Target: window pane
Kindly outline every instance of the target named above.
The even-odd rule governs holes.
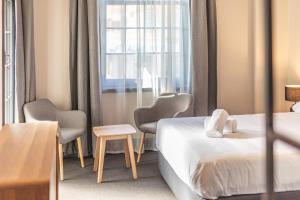
[[[107,15],[107,27],[123,27],[124,25],[122,18],[123,19],[122,15],[124,14],[124,6],[122,5],[107,5],[107,11],[106,9]]]
[[[182,8],[178,5],[175,6],[175,12],[174,10],[175,14],[175,22],[174,27],[178,27],[182,26],[180,25],[181,21],[180,22],[182,15],[181,17],[182,11],[180,8]]]
[[[145,26],[148,27],[161,27],[162,25],[162,10],[162,6],[158,5],[146,5],[145,8]]]
[[[143,88],[152,88],[152,85],[153,81],[157,80],[161,73],[161,68],[160,66],[161,58],[160,54],[145,54],[144,60],[143,61],[144,65],[142,65],[142,72]]]
[[[175,45],[175,51],[178,52],[182,51],[181,48],[182,48],[181,45],[183,38],[181,37],[181,33],[178,28],[175,32],[175,42],[176,40]]]
[[[137,77],[137,54],[128,54],[126,58],[126,78],[129,79],[136,79]]]
[[[136,27],[137,25],[137,6],[135,5],[127,5],[126,8],[126,27]]]
[[[109,53],[119,53],[123,52],[122,37],[122,30],[108,29],[106,33],[106,41],[107,47],[106,52]]]
[[[162,35],[161,29],[146,29],[145,32],[145,44],[146,46],[145,51],[149,53],[150,52],[160,52],[162,48],[161,45],[161,33]]]
[[[126,27],[134,28],[137,27],[144,27],[144,6],[142,5],[127,5],[126,8]],[[137,17],[138,16],[140,17]]]
[[[136,42],[140,41],[137,37],[137,29],[128,29],[130,30],[126,30],[126,52],[129,53],[136,53],[137,51],[137,47],[138,43]]]
[[[176,30],[172,29],[163,29],[163,33],[160,35],[164,37],[163,38],[161,41],[164,41],[164,46],[161,47],[161,51],[164,52],[178,52],[183,50],[180,50],[180,46],[183,41],[182,40],[179,29]]]
[[[106,58],[106,79],[120,79],[125,78],[125,68],[124,63],[125,65],[125,59],[124,55],[107,55]]]

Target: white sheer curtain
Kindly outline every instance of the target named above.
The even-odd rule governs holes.
[[[148,105],[152,104],[153,100],[162,93],[169,92],[190,92],[191,88],[190,39],[190,15],[189,0],[99,0],[100,31],[101,51],[101,78],[104,101],[101,102],[104,109],[110,104],[114,104],[112,111],[103,117],[106,124],[129,123],[134,124],[133,117],[133,112],[136,107]],[[108,150],[112,152],[118,152],[123,148],[122,144],[114,142],[108,145]],[[151,136],[145,142],[145,149],[155,149],[155,142]],[[138,133],[134,142],[137,150],[139,144]],[[105,118],[111,115],[113,119],[105,121]]]

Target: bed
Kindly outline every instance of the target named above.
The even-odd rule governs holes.
[[[162,175],[178,199],[183,200],[193,199],[197,200],[204,199],[259,199],[261,193],[265,193],[265,178],[264,174],[265,166],[264,114],[254,114],[252,115],[243,115],[231,116],[237,119],[238,127],[238,133],[226,133],[224,138],[209,138],[205,135],[203,126],[205,117],[180,118],[159,120],[157,131],[156,142],[159,154],[159,167]],[[278,193],[278,199],[300,199],[300,152],[296,149],[281,142],[276,142],[274,155],[276,164],[275,172],[275,189]],[[275,130],[300,140],[300,113],[278,113],[274,115],[275,125]]]

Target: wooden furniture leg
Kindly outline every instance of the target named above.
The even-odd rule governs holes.
[[[78,151],[78,152],[80,159],[82,169],[83,168],[85,167],[83,153],[81,141],[81,139],[79,136],[77,139]]]
[[[135,160],[133,146],[132,139],[132,135],[128,135],[127,138],[128,145],[129,151],[130,156],[131,164],[133,179],[137,179],[138,178],[137,173]]]
[[[99,151],[100,141],[99,137],[95,137],[98,138],[96,140],[96,144],[95,155],[94,162],[93,171],[96,172],[98,168],[99,156]]]
[[[104,160],[105,156],[106,140],[104,137],[100,137],[100,142],[99,157],[98,172],[97,183],[101,183],[102,182],[103,172]]]
[[[59,155],[59,159],[60,173],[60,180],[63,181],[64,179],[63,163],[63,145],[61,144],[58,145]]]
[[[139,149],[137,161],[137,163],[139,163],[141,159],[141,155],[143,150],[144,145],[144,141],[145,133],[142,133],[141,136],[140,144]]]
[[[128,144],[127,140],[129,139],[125,139],[123,140],[124,148],[125,159],[126,167],[129,168],[130,168],[130,158]]]

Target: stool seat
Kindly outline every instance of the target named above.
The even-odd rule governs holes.
[[[103,136],[108,136],[121,135],[125,135],[134,134],[136,133],[136,129],[130,125],[128,124],[123,124],[119,125],[112,125],[104,126],[94,127],[93,130],[94,134],[98,137]]]
[[[128,124],[122,124],[120,125],[114,125],[94,127],[93,132],[97,138],[95,154],[94,166],[93,170],[98,172],[97,178],[97,182],[100,183],[102,182],[103,173],[104,159],[105,155],[106,141],[113,140],[123,140],[125,156],[125,163],[128,169],[131,165],[132,171],[133,179],[137,179],[138,178],[136,169],[136,165],[134,155],[133,144],[132,139],[132,135],[136,133],[136,129],[130,125]]]

